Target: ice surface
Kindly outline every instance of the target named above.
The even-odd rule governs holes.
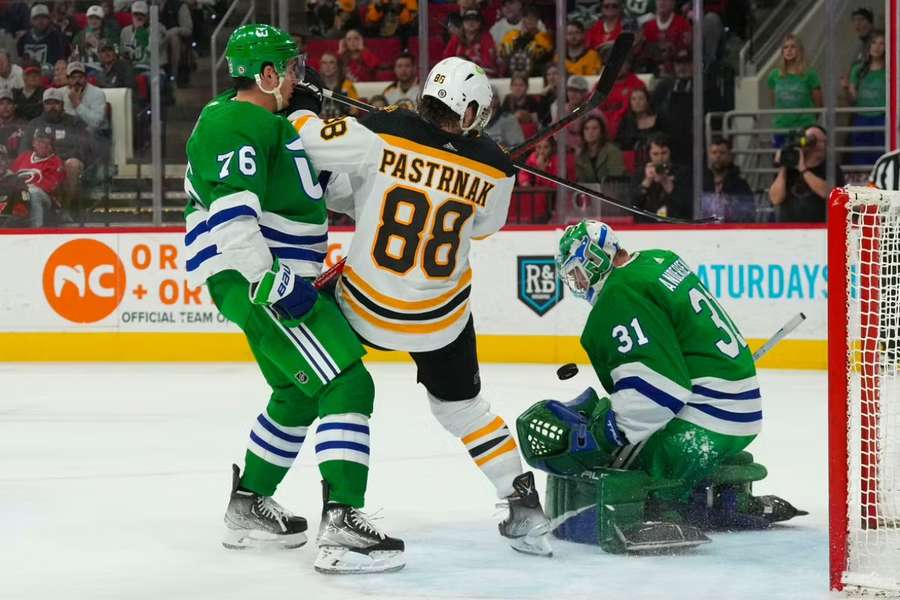
[[[812,514],[768,532],[712,535],[714,542],[688,555],[641,558],[605,555],[597,548],[555,541],[555,555],[549,559],[521,555],[509,549],[497,533],[493,489],[469,460],[461,445],[434,422],[410,364],[370,364],[377,387],[376,413],[372,425],[373,453],[367,511],[383,508],[378,526],[406,540],[408,566],[396,574],[374,576],[327,577],[312,571],[313,543],[299,550],[265,554],[224,550],[220,545],[221,521],[230,484],[230,462],[241,462],[250,425],[267,400],[266,386],[252,364],[188,365],[5,365],[0,368],[0,473],[0,596],[3,600],[210,599],[326,600],[349,598],[496,598],[541,599],[574,597],[631,600],[641,598],[792,599],[827,598],[826,378],[823,372],[762,371],[765,430],[749,449],[770,471],[758,492],[779,494]],[[546,398],[568,399],[593,382],[586,367],[574,380],[557,382],[553,365],[488,365],[483,365],[484,394],[509,423],[532,402]],[[320,508],[319,475],[309,446],[275,496],[283,505],[308,518],[314,536]]]

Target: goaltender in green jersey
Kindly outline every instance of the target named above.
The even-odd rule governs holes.
[[[601,398],[590,388],[572,402],[541,401],[519,417],[517,424],[522,451],[528,463],[551,473],[547,509],[551,519],[566,512],[552,496],[566,487],[576,495],[586,480],[598,506],[596,520],[600,544],[610,550],[644,550],[691,546],[708,541],[702,529],[762,527],[801,513],[775,496],[753,497],[748,492],[750,482],[765,477],[765,469],[744,451],[761,430],[763,415],[760,389],[751,353],[736,324],[679,256],[668,250],[626,251],[608,224],[586,220],[567,229],[561,239],[557,259],[561,278],[573,293],[593,304],[580,341],[608,398]],[[725,464],[735,467],[723,476]]]
[[[303,93],[303,61],[293,40],[286,33],[265,24],[238,27],[227,43],[226,57],[235,88],[215,98],[203,109],[187,145],[186,268],[194,285],[206,284],[219,311],[242,330],[271,393],[267,406],[254,421],[248,441],[243,474],[234,465],[232,491],[225,517],[227,548],[266,547],[294,548],[306,542],[307,520],[290,514],[271,497],[296,458],[314,420],[318,419],[315,449],[325,490],[315,569],[329,573],[384,572],[403,567],[403,541],[383,535],[361,514],[367,482],[369,454],[369,418],[373,410],[374,384],[361,359],[365,352],[331,297],[318,294],[311,281],[321,273],[327,246],[327,217],[323,188],[294,128],[278,111],[296,107],[295,97]]]

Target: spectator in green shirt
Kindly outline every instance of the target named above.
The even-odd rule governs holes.
[[[777,108],[795,109],[802,108],[815,108],[823,106],[820,80],[816,71],[808,67],[802,42],[795,34],[788,34],[782,46],[782,64],[771,72],[767,82],[770,89],[773,106]],[[810,113],[788,113],[776,115],[773,123],[775,128],[801,131],[817,122],[816,114]],[[774,143],[777,148],[782,146],[786,136],[782,133],[774,135]]]
[[[874,32],[870,39],[867,55],[864,61],[852,67],[849,80],[844,83],[853,105],[859,107],[886,107],[885,37],[883,32]],[[883,152],[885,142],[885,111],[853,113],[853,127],[880,127],[881,131],[864,131],[852,132],[850,138],[851,146],[881,146],[882,150],[854,153],[849,159],[850,164],[872,165]]]

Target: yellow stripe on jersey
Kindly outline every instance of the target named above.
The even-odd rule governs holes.
[[[417,301],[406,301],[387,296],[374,289],[354,272],[349,266],[345,266],[342,272],[342,276],[347,277],[352,284],[364,292],[366,296],[382,305],[396,309],[413,311],[438,307],[454,297],[471,282],[472,274],[471,268],[467,269],[454,288],[434,298]]]
[[[311,118],[317,118],[313,115],[306,115],[301,117],[300,117],[293,121],[293,125],[295,129],[299,134],[303,127]]]
[[[477,466],[481,467],[486,463],[502,455],[512,451],[515,451],[517,447],[514,439],[511,437],[498,448],[489,454],[474,461]]]
[[[343,299],[357,315],[376,327],[401,334],[417,334],[432,333],[446,329],[465,315],[468,304],[468,299],[446,318],[436,322],[416,324],[399,324],[381,319],[371,314],[354,299],[346,290],[342,290],[341,295]]]
[[[449,152],[423,145],[400,137],[382,133],[378,134],[387,144],[425,155],[479,172],[494,179],[504,179],[507,177],[505,173],[495,168],[480,162]]]

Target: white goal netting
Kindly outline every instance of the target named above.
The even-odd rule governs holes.
[[[848,268],[847,273],[848,367],[847,374],[849,391],[847,409],[849,483],[847,493],[848,510],[847,567],[842,580],[849,587],[900,593],[900,193],[850,187],[847,196],[847,216],[846,223]]]

